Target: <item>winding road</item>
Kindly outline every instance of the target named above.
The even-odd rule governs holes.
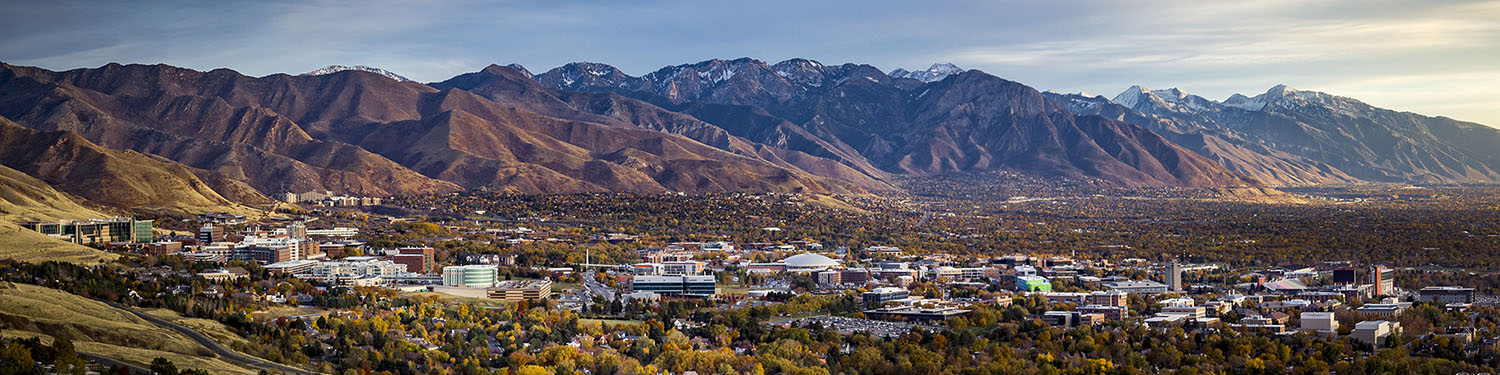
[[[105,302],[112,306],[129,312],[147,321],[157,325],[177,332],[197,342],[217,355],[222,359],[229,362],[254,369],[262,369],[274,373],[313,375],[318,373],[269,361],[243,354],[224,346],[210,337],[190,328],[111,302]]]

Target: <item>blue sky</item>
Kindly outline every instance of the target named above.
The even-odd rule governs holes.
[[[940,1],[918,2],[858,1],[727,2],[721,1],[296,1],[286,2],[57,0],[0,4],[0,62],[57,69],[96,67],[109,62],[170,64],[198,69],[231,68],[250,75],[304,72],[331,64],[379,66],[420,81],[437,81],[493,63],[520,63],[537,72],[572,61],[606,62],[637,76],[664,66],[716,58],[751,57],[772,62],[800,56],[827,63],[864,62],[885,69],[921,69],[935,62],[953,62],[1046,90],[1103,94],[1110,97],[1135,83],[1150,88],[1174,88],[1220,100],[1234,93],[1257,94],[1277,84],[1358,98],[1379,106],[1500,126],[1500,1],[1273,0],[1263,1]]]

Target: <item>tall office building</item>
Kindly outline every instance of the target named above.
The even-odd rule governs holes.
[[[1357,281],[1357,273],[1355,269],[1351,267],[1345,267],[1341,268],[1335,269],[1332,272],[1332,279],[1334,284],[1355,284]]]
[[[1395,270],[1383,266],[1377,265],[1372,267],[1371,276],[1371,282],[1374,287],[1374,295],[1379,296],[1386,296],[1393,295],[1394,289]]]
[[[287,233],[289,238],[296,239],[303,239],[307,238],[307,229],[306,225],[302,222],[294,222],[287,225]]]
[[[1178,292],[1183,291],[1182,282],[1182,271],[1180,263],[1175,260],[1170,264],[1167,276],[1168,284],[1171,291]]]
[[[199,229],[197,237],[199,244],[208,244],[214,242],[222,241],[224,238],[224,228],[215,226],[211,223],[207,223]]]

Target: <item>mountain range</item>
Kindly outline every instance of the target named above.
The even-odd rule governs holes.
[[[1254,97],[1236,94],[1220,102],[1174,89],[1150,90],[1135,86],[1112,98],[1048,93],[1048,97],[1078,115],[1097,115],[1147,128],[1237,172],[1274,185],[1312,185],[1374,182],[1387,183],[1492,183],[1500,180],[1500,131],[1483,125],[1374,107],[1355,99],[1278,85]]]
[[[1045,92],[979,71],[939,63],[924,71],[886,71],[864,64],[825,65],[805,58],[772,63],[745,58],[669,66],[638,77],[601,63],[576,62],[535,74],[520,65],[494,66],[424,85],[379,68],[332,66],[306,74],[250,77],[228,69],[200,71],[164,65],[119,65],[63,71],[0,64],[0,136],[5,166],[47,182],[58,190],[102,205],[187,211],[215,205],[265,205],[278,193],[327,190],[356,195],[381,196],[483,189],[521,193],[628,192],[641,193],[742,191],[859,194],[897,191],[892,179],[1005,169],[1051,177],[1089,179],[1121,186],[1236,187],[1396,182],[1409,183],[1494,182],[1500,178],[1500,132],[1481,125],[1376,108],[1352,99],[1279,87],[1254,97],[1238,95],[1220,103],[1174,90],[1131,89],[1114,98]]]

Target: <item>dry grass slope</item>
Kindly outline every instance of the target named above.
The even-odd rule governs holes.
[[[17,223],[32,220],[54,220],[64,218],[96,218],[108,215],[83,206],[69,196],[53,189],[44,182],[8,167],[0,166],[0,257],[29,262],[60,261],[81,264],[92,264],[117,259],[118,255],[58,240],[20,227]]]
[[[177,363],[180,368],[201,368],[217,374],[251,374],[255,372],[213,358],[209,351],[191,340],[172,331],[147,322],[126,311],[120,310],[103,303],[54,289],[24,284],[9,284],[0,289],[0,320],[6,328],[3,335],[14,337],[68,337],[74,341],[81,352],[117,359],[146,367],[154,357],[165,357]]]

